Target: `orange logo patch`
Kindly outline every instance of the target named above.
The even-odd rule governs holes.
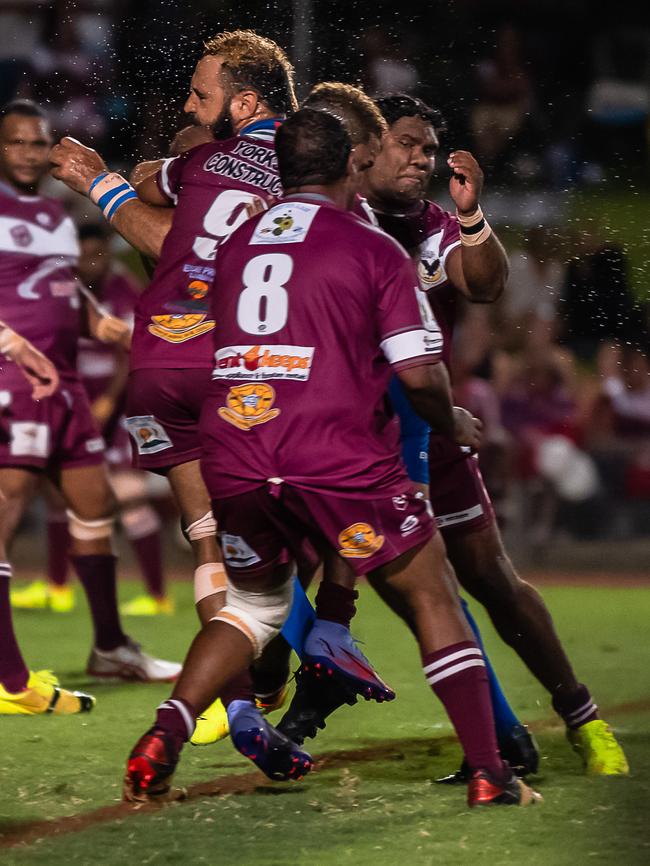
[[[209,289],[209,285],[205,281],[199,280],[192,280],[189,284],[187,290],[189,295],[195,300],[199,300],[205,298]]]
[[[214,329],[216,323],[212,320],[206,321],[206,314],[198,314],[171,314],[151,316],[152,322],[148,327],[148,331],[155,336],[172,343],[181,343]]]
[[[255,426],[265,423],[275,418],[280,414],[280,409],[272,408],[275,401],[275,391],[269,384],[249,383],[230,388],[226,399],[227,407],[219,407],[218,414],[224,420],[243,430],[248,430]]]
[[[372,526],[366,523],[355,523],[343,530],[338,537],[338,542],[340,546],[339,553],[342,556],[348,558],[366,558],[372,555],[382,547],[385,539],[383,535],[377,535]]]

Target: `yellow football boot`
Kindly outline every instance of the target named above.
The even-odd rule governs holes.
[[[74,589],[70,586],[65,585],[61,586],[54,584],[50,584],[48,588],[49,592],[49,597],[48,601],[50,610],[56,613],[70,613],[74,608],[76,603]]]
[[[624,753],[608,724],[602,720],[597,719],[583,725],[576,729],[567,729],[567,737],[573,749],[581,757],[588,775],[627,775],[629,771],[629,766]]]
[[[21,609],[43,609],[47,608],[49,599],[48,585],[46,581],[42,580],[36,580],[22,588],[12,589],[10,593],[10,600],[13,607]]]
[[[217,699],[202,715],[197,718],[195,730],[189,741],[194,745],[208,745],[219,741],[227,736],[229,732],[229,726],[226,710],[221,700]]]
[[[90,695],[76,691],[72,692],[60,687],[58,680],[50,671],[30,672],[27,687],[24,691],[14,694],[6,691],[0,683],[0,714],[11,715],[32,715],[53,713],[63,715],[89,712],[95,706],[95,698]]]
[[[282,687],[274,692],[267,695],[255,695],[255,702],[258,709],[265,715],[270,713],[283,707],[287,699],[289,691],[289,687],[286,682]]]
[[[172,599],[167,597],[158,598],[147,594],[143,594],[131,600],[120,605],[120,614],[128,616],[143,616],[172,615],[175,611],[175,605]]]

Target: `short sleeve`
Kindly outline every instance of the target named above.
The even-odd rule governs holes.
[[[156,181],[160,191],[173,205],[177,204],[181,181],[183,168],[187,160],[185,153],[178,156],[165,159],[160,169],[156,175]]]
[[[443,210],[443,231],[440,243],[440,259],[443,267],[450,252],[460,244],[460,226],[457,217]]]
[[[424,292],[420,289],[416,271],[410,259],[395,246],[389,262],[379,272],[378,302],[376,306],[377,323],[381,341],[381,349],[388,362],[397,370],[441,361],[443,342],[442,333]]]

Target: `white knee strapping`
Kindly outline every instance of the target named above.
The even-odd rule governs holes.
[[[108,538],[112,535],[112,531],[115,518],[113,516],[94,520],[84,520],[80,518],[71,510],[66,511],[69,523],[69,532],[71,537],[81,541],[90,541]]]
[[[187,535],[191,541],[198,540],[205,537],[216,535],[217,526],[214,518],[212,512],[207,512],[204,516],[195,521],[186,528]]]
[[[260,655],[265,646],[279,633],[289,613],[293,598],[293,579],[289,579],[284,585],[263,593],[246,591],[236,587],[228,581],[225,607],[211,619],[224,622],[240,630],[251,641],[256,659]]]
[[[225,592],[227,588],[227,578],[223,564],[219,563],[207,563],[197,567],[194,573],[194,593],[195,603],[198,604],[202,599],[219,592]]]

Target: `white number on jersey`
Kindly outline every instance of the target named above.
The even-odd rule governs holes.
[[[293,261],[290,255],[282,253],[272,253],[255,257],[246,264],[242,277],[245,287],[240,296],[237,309],[237,322],[240,328],[248,333],[265,335],[277,332],[285,326],[288,316],[288,293],[284,285],[290,279],[293,269]]]
[[[214,260],[217,251],[218,245],[245,222],[248,217],[245,205],[253,203],[258,196],[239,190],[225,190],[218,194],[205,215],[203,223],[203,229],[209,236],[197,236],[194,242],[193,251],[199,258],[206,260]]]

